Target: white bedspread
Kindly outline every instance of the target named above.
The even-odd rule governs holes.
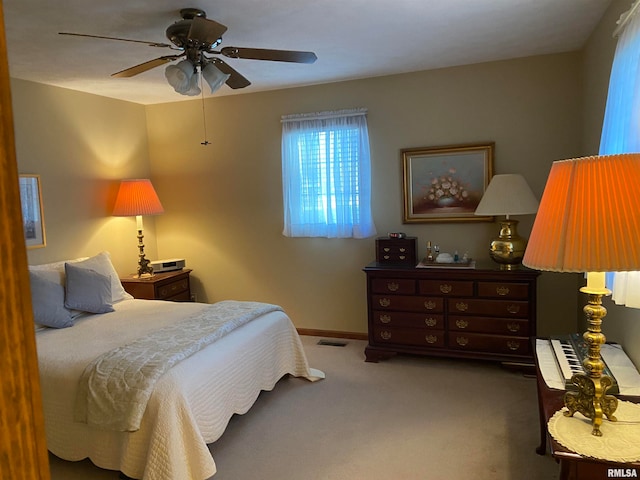
[[[115,305],[115,312],[81,318],[73,328],[37,332],[37,341],[48,450],[67,461],[89,458],[99,467],[121,471],[130,477],[148,480],[205,480],[215,473],[216,467],[207,445],[220,437],[232,415],[245,413],[252,406],[261,390],[271,390],[282,376],[289,374],[315,380],[323,377],[322,372],[309,368],[300,340],[290,320],[284,312],[271,312],[231,332],[223,338],[176,365],[159,379],[149,401],[139,429],[135,432],[119,432],[96,429],[73,421],[73,410],[79,379],[86,365],[101,354],[144,335],[147,331],[175,323],[206,308],[205,304],[168,302],[144,300],[126,300]]]

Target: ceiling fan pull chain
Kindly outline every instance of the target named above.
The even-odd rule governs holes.
[[[206,146],[210,144],[210,143],[207,139],[206,115],[205,112],[204,89],[203,91],[202,84],[202,75],[200,75],[201,89],[202,109],[203,117],[204,139],[204,141],[200,144]]]

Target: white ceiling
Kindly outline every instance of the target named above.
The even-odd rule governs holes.
[[[251,47],[314,51],[319,58],[313,65],[222,58],[252,82],[251,86],[235,91],[224,85],[215,95],[219,96],[385,75],[581,49],[612,0],[206,0],[3,0],[10,76],[143,104],[170,102],[193,98],[177,94],[166,82],[162,66],[131,78],[111,78],[110,74],[172,52],[142,44],[58,35],[63,31],[169,43],[164,33],[167,26],[180,19],[179,9],[196,6],[206,11],[207,17],[228,26],[221,46]]]

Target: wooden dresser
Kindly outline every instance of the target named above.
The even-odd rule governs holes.
[[[135,274],[121,279],[121,282],[125,290],[135,298],[140,299],[179,301],[191,301],[190,280],[190,275],[191,269],[184,269],[176,271],[156,273],[153,277],[147,278],[138,278]]]
[[[421,268],[385,265],[377,262],[373,262],[364,268],[367,278],[368,334],[369,343],[365,350],[366,361],[375,362],[402,353],[482,359],[529,365],[534,363],[531,341],[536,335],[536,279],[540,272],[526,269],[503,271],[490,265],[473,269],[447,268]]]

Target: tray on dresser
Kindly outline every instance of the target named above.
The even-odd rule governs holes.
[[[418,268],[444,268],[467,269],[475,269],[476,264],[475,260],[470,260],[466,262],[456,262],[448,263],[428,262],[423,260],[415,266]]]

